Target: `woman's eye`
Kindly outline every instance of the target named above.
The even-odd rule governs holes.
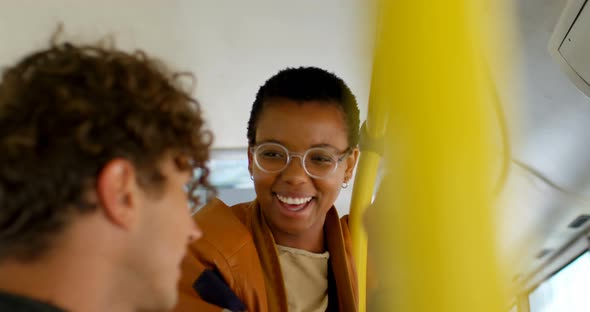
[[[324,157],[316,156],[318,157],[313,157],[312,160],[318,162],[331,162],[332,160],[332,159],[328,157]]]
[[[270,151],[262,153],[263,157],[270,158],[278,158],[283,157],[282,154],[282,153]]]
[[[310,155],[310,159],[314,162],[321,163],[329,163],[334,162],[334,158],[330,155],[326,153],[316,153],[318,154],[314,154]]]

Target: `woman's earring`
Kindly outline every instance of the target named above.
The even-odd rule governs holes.
[[[342,184],[342,188],[344,189],[348,187],[348,182],[345,180]]]
[[[253,182],[254,180],[254,179],[253,175],[250,175],[250,178]]]

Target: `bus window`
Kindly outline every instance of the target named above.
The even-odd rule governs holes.
[[[547,312],[560,311],[577,312],[588,311],[588,290],[590,287],[590,251],[585,251],[573,261],[563,267],[532,291],[529,295],[530,312]]]

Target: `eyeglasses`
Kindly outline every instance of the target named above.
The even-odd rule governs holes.
[[[331,150],[327,148],[319,147],[310,148],[302,154],[300,153],[291,152],[281,144],[268,142],[258,145],[251,148],[255,165],[262,171],[268,173],[277,173],[283,171],[289,164],[294,157],[299,157],[303,167],[308,176],[319,179],[327,178],[335,172],[339,164],[350,152],[350,148],[340,155],[336,154]]]

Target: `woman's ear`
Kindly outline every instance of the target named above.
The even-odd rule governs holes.
[[[346,164],[347,166],[345,172],[346,177],[349,179],[351,178],[355,167],[359,157],[360,151],[356,146],[350,153],[348,157],[346,157]]]

